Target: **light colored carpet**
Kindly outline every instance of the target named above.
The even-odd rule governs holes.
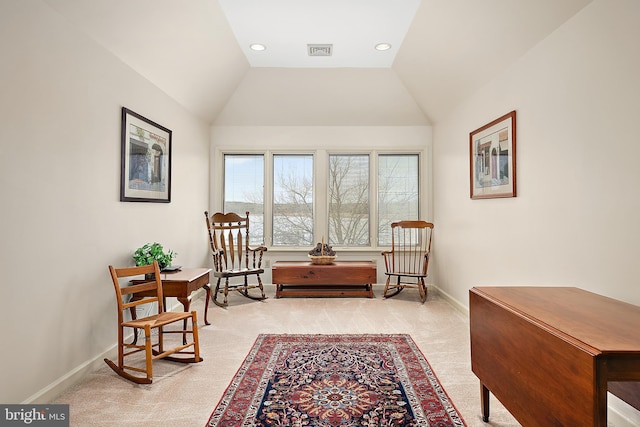
[[[374,286],[375,298],[274,298],[275,290],[274,286],[266,285],[265,290],[269,298],[262,302],[251,301],[234,292],[229,297],[229,307],[225,309],[210,304],[208,319],[212,325],[204,326],[203,298],[194,301],[192,307],[198,311],[201,352],[204,361],[198,364],[186,365],[161,360],[154,363],[154,382],[150,385],[136,385],[120,377],[104,364],[81,383],[59,396],[53,403],[70,403],[71,425],[81,427],[99,426],[104,427],[129,426],[204,427],[210,415],[259,333],[284,334],[351,333],[409,333],[431,365],[438,378],[468,426],[520,426],[492,395],[490,423],[482,423],[478,380],[470,368],[469,327],[467,318],[434,292],[430,292],[427,302],[420,304],[416,289],[408,289],[391,299],[382,299],[382,286]]]

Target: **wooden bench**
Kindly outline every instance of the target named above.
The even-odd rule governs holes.
[[[372,287],[377,279],[376,263],[372,261],[335,261],[331,264],[325,265],[319,265],[306,261],[276,261],[272,267],[272,281],[276,286],[276,298],[293,296],[294,297],[374,297]]]

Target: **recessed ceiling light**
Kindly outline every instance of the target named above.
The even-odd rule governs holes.
[[[250,49],[254,50],[255,51],[262,51],[266,50],[266,46],[262,44],[255,43],[250,45]]]
[[[380,43],[375,46],[375,48],[376,50],[381,51],[385,51],[390,49],[391,48],[391,44],[387,43]]]

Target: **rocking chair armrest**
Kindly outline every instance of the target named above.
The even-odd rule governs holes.
[[[250,247],[247,249],[252,252],[265,252],[267,251],[267,247],[263,246],[259,246],[254,248]]]
[[[385,271],[387,272],[391,271],[390,270],[391,257],[393,253],[393,250],[388,250],[386,251],[382,251],[381,254],[383,257],[384,262],[385,266]]]

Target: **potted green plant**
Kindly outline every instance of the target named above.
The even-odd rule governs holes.
[[[148,243],[139,248],[134,252],[133,256],[136,266],[148,265],[153,263],[154,259],[157,261],[161,270],[167,267],[171,266],[172,261],[177,255],[177,253],[170,250],[166,252],[161,244],[155,242],[152,244]]]

